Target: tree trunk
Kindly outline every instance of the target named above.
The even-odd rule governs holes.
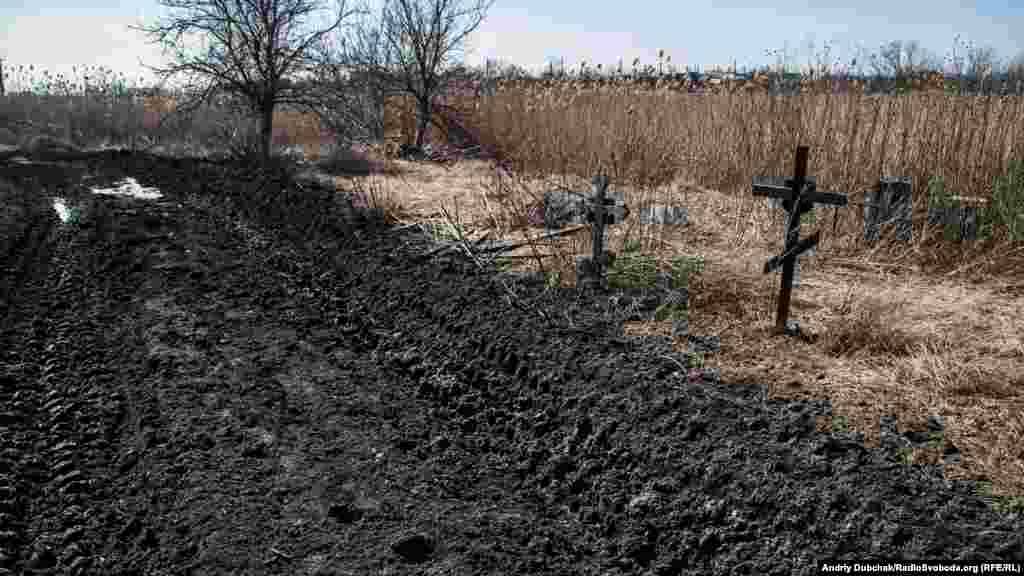
[[[419,100],[419,122],[416,139],[416,146],[422,149],[426,139],[426,132],[428,128],[430,119],[430,99]]]
[[[274,102],[266,103],[262,106],[261,129],[261,142],[260,140],[262,160],[265,164],[269,163],[271,152]]]

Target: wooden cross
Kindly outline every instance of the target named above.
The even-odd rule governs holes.
[[[585,202],[586,209],[583,219],[591,225],[592,245],[592,257],[578,265],[578,274],[582,272],[582,283],[578,277],[578,284],[603,286],[605,281],[604,273],[610,262],[611,258],[607,250],[607,237],[605,231],[607,226],[621,223],[630,213],[629,208],[625,206],[622,192],[615,193],[608,197],[607,190],[610,181],[607,176],[599,175],[592,179],[593,192]]]
[[[766,262],[764,269],[765,275],[782,266],[783,270],[781,290],[777,311],[775,332],[779,334],[795,335],[799,333],[799,325],[789,328],[788,317],[796,259],[801,254],[816,246],[820,237],[820,231],[802,240],[799,239],[800,223],[800,216],[813,208],[815,203],[839,206],[847,206],[848,200],[845,194],[817,191],[814,177],[806,177],[808,150],[808,146],[799,146],[796,151],[794,171],[794,177],[785,179],[783,185],[772,179],[755,178],[753,182],[753,195],[758,196],[765,196],[782,199],[784,208],[788,214],[786,227],[785,246],[783,254],[773,257]]]

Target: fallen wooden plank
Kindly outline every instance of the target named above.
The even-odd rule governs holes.
[[[496,241],[479,247],[479,251],[489,253],[495,252],[499,253],[509,251],[521,247],[526,246],[538,241],[572,234],[588,228],[588,225],[577,225],[541,234],[527,239],[519,240]]]
[[[572,234],[589,228],[589,225],[576,225],[556,230],[521,240],[494,241],[487,244],[480,245],[482,239],[477,241],[473,251],[480,253],[500,253],[510,251],[543,240]],[[457,249],[462,245],[459,241],[448,241],[423,254],[424,259],[450,250]]]

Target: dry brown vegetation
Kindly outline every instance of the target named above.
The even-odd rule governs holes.
[[[361,191],[366,204],[384,204],[393,222],[432,225],[440,235],[515,239],[530,234],[525,214],[544,192],[560,186],[584,191],[594,173],[605,172],[632,208],[651,203],[684,205],[689,211],[689,226],[641,226],[635,214],[609,234],[609,248],[619,253],[630,240],[663,269],[676,257],[703,257],[703,270],[690,274],[690,333],[721,336],[721,352],[705,359],[705,365],[719,368],[723,381],[768,384],[769,397],[826,398],[834,403],[836,418],[829,425],[865,434],[868,443],[877,442],[879,416],[897,414],[902,429],[922,429],[928,415],[946,417],[946,439],[962,451],[962,463],[947,468],[947,477],[990,481],[994,494],[1024,495],[1024,308],[1024,246],[1010,232],[1024,230],[1020,183],[994,190],[994,182],[1006,176],[1011,161],[1023,159],[1024,104],[1020,98],[958,97],[928,94],[893,97],[850,95],[775,97],[761,94],[704,96],[617,86],[601,90],[562,88],[508,89],[474,103],[471,124],[478,140],[512,160],[512,172],[477,159],[447,166],[387,160],[392,170],[378,174],[336,177],[340,189]],[[760,273],[764,262],[781,249],[783,213],[751,195],[752,177],[790,175],[795,146],[811,146],[809,173],[817,178],[818,189],[849,193],[850,207],[817,211],[802,233],[821,229],[823,240],[815,255],[801,258],[801,286],[795,290],[790,313],[812,337],[805,340],[771,336],[780,278]],[[928,183],[940,177],[948,192],[1017,208],[992,227],[990,236],[971,242],[950,241],[926,222]],[[862,193],[883,176],[912,176],[915,196],[913,241],[901,244],[886,235],[874,246],[863,242]],[[540,243],[505,254],[504,265],[517,270],[542,269],[566,287],[574,283],[574,256],[590,253],[589,239],[583,234]],[[55,112],[46,122],[102,140],[111,130],[105,114],[51,103],[33,109]],[[280,115],[279,143],[304,146],[311,157],[328,138],[306,116]],[[116,135],[126,142],[150,132],[154,110],[126,106],[113,116],[128,119]],[[201,117],[172,137],[200,139],[211,133]],[[628,324],[627,333],[670,333],[670,323]],[[342,164],[361,162],[374,156],[374,151],[336,151]],[[913,454],[911,460],[936,456]]]
[[[704,365],[719,367],[724,382],[768,384],[770,397],[829,398],[835,406],[834,427],[863,433],[869,445],[878,441],[879,416],[899,415],[901,429],[924,430],[928,415],[942,415],[947,421],[946,439],[963,452],[960,465],[947,467],[947,477],[990,481],[994,494],[1024,495],[1024,451],[1017,440],[1024,432],[1024,294],[1019,289],[1024,271],[1023,214],[1019,188],[1004,186],[997,195],[993,183],[1006,176],[1011,160],[1024,158],[1018,135],[1024,127],[1024,101],[1018,98],[944,96],[940,94],[881,97],[850,94],[776,97],[761,94],[702,96],[616,87],[587,91],[563,82],[559,87],[506,91],[480,101],[474,123],[480,140],[516,160],[514,174],[477,162],[465,162],[452,169],[410,163],[404,177],[380,180],[407,211],[406,221],[431,221],[445,235],[508,237],[527,235],[525,211],[547,191],[561,186],[584,192],[593,173],[606,172],[631,207],[652,203],[684,205],[690,214],[688,227],[640,225],[635,215],[609,232],[609,246],[620,255],[627,241],[636,242],[664,271],[677,256],[703,258],[703,271],[690,275],[690,332],[721,336],[721,351]],[[848,193],[852,205],[836,210],[818,209],[802,234],[820,228],[824,240],[814,256],[801,258],[801,287],[796,290],[790,313],[813,339],[772,337],[780,275],[762,275],[763,262],[781,251],[784,212],[751,195],[751,177],[790,175],[796,145],[811,145],[809,173],[817,178],[819,189]],[[946,192],[991,205],[999,197],[1016,209],[1015,242],[1005,221],[994,225],[989,237],[966,243],[947,239],[942,228],[926,226],[929,183],[941,178]],[[863,242],[862,194],[883,176],[910,176],[914,182],[914,239],[908,243],[894,242],[889,235],[873,246]],[[574,284],[574,256],[590,254],[586,234],[516,250],[505,260],[512,270],[543,270],[566,285]],[[670,334],[670,322],[628,324],[627,333]],[[908,454],[910,462],[942,457],[938,454]],[[460,219],[454,228],[440,206]]]

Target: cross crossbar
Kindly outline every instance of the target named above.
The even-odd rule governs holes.
[[[808,211],[813,203],[835,206],[845,206],[849,203],[845,194],[831,192],[820,192],[816,190],[816,185],[813,178],[808,178],[805,182],[803,190],[800,195],[801,203],[801,212]],[[776,184],[772,179],[755,178],[753,182],[753,195],[758,196],[763,196],[779,198],[791,202],[793,198],[792,179],[786,179],[786,185]]]
[[[819,231],[806,238],[798,242],[791,248],[781,256],[775,256],[765,263],[764,270],[765,274],[772,272],[782,266],[787,258],[798,256],[814,247],[818,244],[820,237],[820,231]]]
[[[612,225],[621,223],[629,216],[630,212],[629,207],[625,205],[624,201],[621,197],[622,193],[618,192],[618,197],[604,198],[600,203],[594,198],[588,198],[587,201],[588,208],[585,220],[586,223],[594,223],[597,219],[598,205],[603,212],[605,225]]]
[[[604,212],[604,225],[610,225],[621,224],[632,213],[625,203],[623,192],[619,191],[610,193],[606,191],[606,196],[598,200],[595,189],[589,194],[572,193],[580,198],[583,209],[566,222],[574,224],[592,224],[596,222],[596,214],[599,207]]]

